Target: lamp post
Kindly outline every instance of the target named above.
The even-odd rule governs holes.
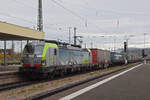
[[[105,37],[112,38],[112,42],[113,40],[112,45],[112,49],[115,53],[116,49],[116,42],[117,38],[116,40],[117,36],[115,35],[111,36],[103,36]],[[111,48],[111,43],[110,46]]]
[[[116,36],[112,37],[114,38],[114,53],[116,50]]]
[[[144,50],[145,48],[146,37],[145,37],[147,34],[148,33],[144,33]]]
[[[91,48],[93,48],[93,42],[91,42]]]
[[[69,44],[71,44],[71,27],[69,27]]]
[[[74,45],[76,45],[76,40],[77,36],[76,38],[76,32],[77,28],[75,26],[74,29]]]
[[[144,33],[144,48],[143,51],[146,52],[145,45],[146,38],[145,40],[146,37],[145,37],[147,34],[148,33]],[[143,57],[144,55],[144,64],[146,64],[146,58],[144,53]]]
[[[115,46],[116,36],[102,36],[104,35],[98,37],[105,38],[112,38],[110,37],[114,38],[114,43],[113,41],[114,45],[114,50],[115,48]],[[108,48],[110,49],[109,46]],[[106,43],[106,42],[105,41],[105,43]],[[104,46],[104,43],[103,44]],[[111,46],[110,45],[110,47],[111,47]]]

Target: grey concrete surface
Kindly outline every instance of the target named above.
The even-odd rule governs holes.
[[[148,65],[144,65],[132,70],[129,72],[110,81],[109,82],[102,85],[94,89],[79,96],[73,99],[74,100],[150,100],[150,65],[146,64]]]

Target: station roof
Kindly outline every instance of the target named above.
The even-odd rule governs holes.
[[[42,32],[28,28],[22,27],[17,25],[11,24],[10,24],[3,22],[0,21],[0,40],[41,40],[45,39],[45,34],[46,33]]]

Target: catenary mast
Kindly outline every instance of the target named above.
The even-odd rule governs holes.
[[[37,30],[42,31],[43,31],[43,21],[42,8],[42,0],[38,0],[38,16],[37,21],[38,19],[37,24]]]

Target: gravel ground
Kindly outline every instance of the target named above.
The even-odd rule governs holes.
[[[11,83],[18,82],[22,80],[18,77],[14,77],[16,78],[11,78],[0,80],[0,85]]]
[[[91,72],[84,74],[79,75],[71,76],[65,78],[57,79],[59,80],[54,80],[47,82],[36,84],[32,85],[19,88],[8,91],[7,91],[0,93],[0,96],[1,100],[22,100],[30,96],[32,96],[40,93],[43,92],[55,89],[61,87],[77,82],[82,81],[80,80],[85,80],[87,79],[98,75],[107,73],[112,71],[118,69],[129,66],[129,65],[125,66],[122,66],[114,67],[102,70]]]
[[[1,72],[0,73],[0,85],[3,84],[9,83],[16,82],[20,80],[21,80],[21,79],[18,74],[18,71],[3,71]]]
[[[18,71],[19,67],[21,67],[21,65],[12,65],[4,66],[0,65],[0,72],[7,71]]]

